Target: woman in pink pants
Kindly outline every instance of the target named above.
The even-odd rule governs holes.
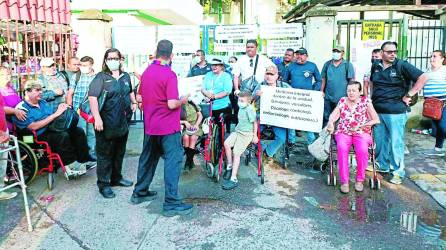
[[[377,114],[371,103],[365,96],[361,96],[362,87],[360,82],[352,81],[347,84],[347,97],[342,97],[337,106],[330,116],[327,126],[327,130],[332,134],[334,132],[335,122],[339,120],[335,134],[337,146],[337,155],[342,193],[349,193],[349,163],[348,159],[351,146],[353,144],[355,151],[357,165],[356,176],[355,190],[359,192],[363,192],[363,183],[365,179],[365,172],[368,162],[368,147],[372,144],[371,126],[379,123],[379,119]]]

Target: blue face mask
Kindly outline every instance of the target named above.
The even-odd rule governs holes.
[[[111,61],[106,61],[106,64],[110,71],[112,71],[119,70],[120,68],[120,61],[117,61],[113,60]]]
[[[238,104],[239,108],[243,109],[247,107],[248,105],[249,104],[239,101],[238,100]]]

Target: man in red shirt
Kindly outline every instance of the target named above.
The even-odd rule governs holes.
[[[164,163],[165,200],[163,206],[163,215],[168,217],[191,213],[193,205],[183,203],[178,193],[178,186],[183,158],[183,148],[181,143],[180,126],[180,116],[181,106],[187,103],[188,97],[179,98],[177,75],[170,69],[170,64],[173,57],[172,51],[173,45],[169,40],[160,40],[157,46],[156,59],[152,63],[145,71],[141,77],[140,93],[142,98],[142,104],[144,115],[144,136],[143,149],[139,161],[137,176],[137,182],[130,201],[133,204],[138,204],[142,202],[153,200],[157,193],[149,190],[160,157],[163,157]]]
[[[8,147],[9,137],[4,109],[4,100],[2,96],[0,94],[0,149],[2,149],[6,147]],[[5,173],[6,173],[7,161],[5,160],[7,157],[7,152],[0,154],[0,190],[3,186],[3,182]],[[0,200],[5,200],[14,198],[18,194],[15,192],[10,193],[8,192],[3,191],[1,192],[0,193]]]

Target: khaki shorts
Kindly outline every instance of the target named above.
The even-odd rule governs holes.
[[[234,132],[230,134],[230,135],[225,141],[225,143],[232,147],[233,147],[233,153],[236,155],[241,155],[245,151],[252,141],[253,139],[253,133],[246,133]]]

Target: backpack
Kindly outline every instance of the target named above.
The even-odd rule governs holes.
[[[410,79],[405,78],[403,73],[402,72],[403,62],[404,64],[405,60],[399,59],[397,57],[396,66],[395,64],[396,69],[396,73],[399,78],[403,80],[404,84],[404,89],[406,94],[413,86],[414,84],[414,82]],[[408,106],[413,106],[417,103],[418,99],[418,93],[417,93],[413,96],[412,96],[410,105]],[[374,63],[372,66],[371,71],[371,75],[374,73],[378,64],[379,63]],[[382,62],[382,61],[383,60],[379,61]]]
[[[64,70],[59,72],[63,75],[67,82],[67,88],[69,88],[70,83],[70,79],[67,72],[65,71],[67,70]],[[76,72],[75,84],[77,85],[78,81],[79,82],[81,75],[81,74],[80,70]]]
[[[257,53],[255,63],[253,75],[247,79],[241,82],[240,91],[249,91],[251,94],[259,83],[256,79],[256,73],[259,57],[259,56]]]
[[[63,132],[68,130],[74,127],[76,127],[79,119],[79,116],[76,111],[75,111],[71,108],[67,108],[64,112],[49,124],[48,129],[48,130],[56,132]]]

